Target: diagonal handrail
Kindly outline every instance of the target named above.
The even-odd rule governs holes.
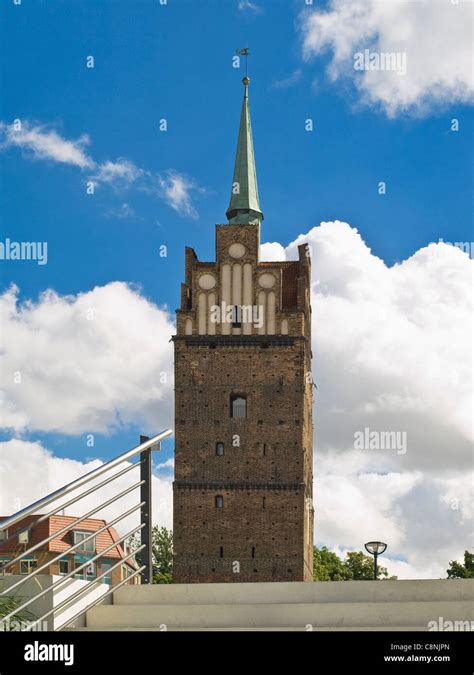
[[[0,566],[0,572],[12,566],[28,555],[30,555],[36,550],[40,548],[54,539],[57,539],[70,530],[76,528],[77,525],[88,519],[98,511],[102,511],[113,503],[137,489],[145,482],[140,480],[139,482],[131,486],[120,493],[114,496],[105,502],[95,507],[82,516],[76,519],[62,528],[54,532],[50,535],[26,550],[16,557],[4,564]],[[69,552],[69,548],[62,553],[65,555]],[[88,537],[87,540],[91,539],[93,537]]]
[[[16,529],[8,536],[0,541],[2,546],[6,543],[13,539],[16,539],[21,533],[32,530],[40,524],[58,512],[64,510],[73,504],[81,500],[97,491],[111,482],[125,475],[132,470],[140,466],[143,460],[139,460],[134,463],[129,464],[126,468],[98,483],[87,490],[76,496],[64,503],[62,503],[57,507],[45,513],[23,527]],[[0,572],[4,569],[0,568]]]
[[[15,538],[23,531],[30,530],[65,507],[63,497],[75,492],[72,497],[65,502],[68,506],[80,500],[139,466],[140,470],[140,477],[138,481],[89,511],[84,515],[73,517],[71,522],[34,544],[0,567],[0,572],[12,566],[26,556],[37,550],[52,540],[72,529],[99,511],[138,489],[140,494],[138,503],[114,518],[89,534],[85,538],[57,554],[0,592],[0,597],[16,589],[48,568],[62,558],[66,554],[70,554],[108,529],[140,509],[140,525],[117,540],[72,571],[51,586],[30,598],[25,598],[21,608],[27,607],[53,589],[61,585],[70,577],[86,567],[91,561],[102,557],[133,533],[142,531],[141,546],[133,552],[125,555],[110,569],[94,579],[91,584],[96,584],[109,573],[131,558],[139,551],[143,557],[141,567],[127,578],[133,578],[140,574],[142,583],[152,583],[152,493],[151,489],[152,473],[151,450],[159,450],[161,441],[173,434],[172,430],[167,429],[151,438],[140,436],[140,444],[106,463],[102,465],[6,518],[0,521],[0,533],[7,534],[0,544]],[[78,489],[139,454],[139,460],[85,490]],[[52,608],[46,615],[54,614],[84,593],[86,588],[69,597],[58,606]],[[30,523],[24,526],[24,519],[33,514],[39,515]],[[40,509],[56,503],[47,513],[39,514]],[[19,527],[13,533],[10,528],[19,523]],[[65,625],[69,624],[73,619],[69,619]]]
[[[92,540],[98,535],[114,526],[118,522],[129,516],[143,505],[143,503],[139,503],[122,514],[121,514],[97,530],[92,531],[90,535],[89,535],[79,542],[71,546],[65,551],[63,551],[53,558],[48,560],[42,565],[34,570],[12,585],[7,587],[4,591],[0,592],[0,596],[9,593],[23,584],[28,580],[37,575],[44,570],[48,568],[54,563],[60,560],[66,554],[72,553],[81,547],[85,543]]]

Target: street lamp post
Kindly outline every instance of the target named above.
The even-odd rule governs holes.
[[[377,563],[378,555],[383,554],[387,548],[387,544],[383,542],[377,541],[373,541],[365,543],[365,548],[367,552],[374,556],[374,580],[377,580],[378,576],[378,568]]]

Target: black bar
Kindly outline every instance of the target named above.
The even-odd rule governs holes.
[[[145,568],[140,575],[142,584],[148,584],[152,583],[153,576],[152,553],[152,483],[151,479],[152,473],[152,469],[151,448],[140,452],[141,465],[140,468],[140,480],[145,481],[140,488],[140,501],[144,503],[140,510],[141,520],[140,522],[146,526],[141,529],[141,542],[145,547],[140,554],[140,559],[141,563]],[[148,441],[150,437],[141,435],[140,438],[140,444]]]
[[[150,645],[154,644],[156,649],[171,645],[180,651],[180,662],[184,667],[195,668],[196,652],[192,647],[214,649],[217,640],[232,656],[233,662],[248,670],[248,654],[245,649],[237,650],[234,632],[201,632],[173,632],[173,626],[164,626],[163,632],[157,624],[154,631],[106,631],[18,632],[0,632],[0,672],[4,675],[33,675],[37,673],[70,675],[106,671],[138,673],[140,664],[140,654],[150,653]],[[388,673],[435,675],[442,672],[451,675],[472,675],[472,632],[349,631],[309,632],[302,625],[299,631],[280,633],[260,631],[245,634],[245,644],[255,645],[255,662],[266,669],[279,667],[281,660],[281,643],[301,651],[314,649],[322,662],[329,661],[337,666],[336,673],[346,669],[348,673],[362,669],[382,675]],[[63,660],[32,661],[27,659],[27,644],[30,650],[36,641],[39,646],[48,645],[67,647],[70,665]],[[239,631],[236,637],[242,645],[242,635]],[[91,669],[91,654],[96,665]],[[421,661],[423,657],[431,659],[429,663]]]

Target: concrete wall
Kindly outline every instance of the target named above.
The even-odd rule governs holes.
[[[123,587],[114,592],[114,605],[92,608],[87,614],[87,630],[231,630],[336,630],[340,631],[355,630],[377,631],[382,630],[450,631],[455,630],[473,631],[474,627],[474,579],[445,580],[436,580],[320,582],[306,583],[180,584],[128,587]]]

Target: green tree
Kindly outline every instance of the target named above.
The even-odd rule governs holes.
[[[153,583],[172,583],[173,553],[173,532],[165,527],[154,526],[152,533],[153,569]]]
[[[352,580],[373,580],[374,576],[374,564],[373,557],[365,554],[362,552],[347,552],[344,564],[346,568],[350,571]],[[378,564],[378,579],[396,579],[396,577],[389,577],[388,569]]]
[[[466,550],[464,553],[464,565],[456,561],[452,561],[449,563],[450,567],[447,571],[448,578],[474,578],[474,554]]]
[[[332,581],[347,580],[351,577],[349,571],[345,568],[342,560],[338,557],[336,553],[329,551],[327,547],[324,546],[321,548],[314,547],[313,566],[313,579],[316,581]]]
[[[172,583],[173,551],[173,532],[165,527],[161,527],[157,525],[152,528],[152,548],[153,570],[153,583]],[[138,533],[129,539],[127,543],[130,550],[135,550],[140,546],[141,542],[140,534]],[[136,558],[139,565],[141,560],[140,553],[137,553]]]
[[[344,560],[324,546],[322,548],[314,547],[313,570],[313,580],[318,581],[363,580],[373,580],[374,567],[373,558],[361,552],[347,552]],[[393,576],[389,577],[389,573],[385,567],[378,566],[378,579],[395,579],[398,577]]]

